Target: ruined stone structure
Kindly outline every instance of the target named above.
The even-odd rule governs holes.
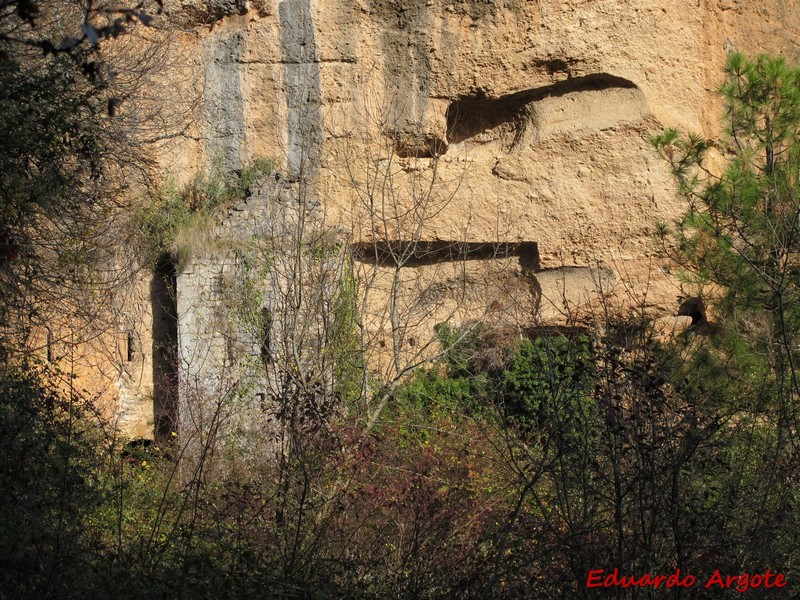
[[[251,189],[250,196],[220,216],[215,226],[194,232],[188,255],[181,257],[174,282],[176,336],[173,350],[175,374],[172,405],[164,402],[157,437],[166,435],[168,430],[197,433],[196,443],[202,444],[208,431],[218,431],[214,451],[249,453],[256,438],[280,438],[278,423],[292,418],[284,412],[300,407],[303,397],[331,395],[331,368],[323,353],[331,335],[326,323],[332,319],[330,306],[336,302],[343,255],[341,245],[336,244],[339,232],[324,228],[317,203],[306,198],[303,187],[285,181],[279,173],[270,173]],[[325,407],[301,407],[308,410],[320,410]]]
[[[347,232],[367,265],[393,273],[388,255],[405,243],[415,245],[402,267],[419,272],[414,281],[447,280],[437,268],[452,261],[454,246],[468,258],[460,296],[469,306],[461,319],[502,312],[515,322],[564,320],[565,310],[585,300],[599,289],[621,302],[643,303],[655,315],[678,315],[680,298],[687,294],[663,268],[651,238],[657,221],[670,221],[683,210],[664,166],[649,147],[648,137],[670,125],[714,137],[720,136],[718,87],[726,54],[732,49],[785,55],[789,61],[800,62],[800,4],[790,0],[256,0],[185,0],[167,5],[168,18],[185,25],[177,45],[188,59],[181,67],[201,90],[190,137],[178,137],[163,146],[159,160],[165,172],[185,180],[217,160],[233,171],[259,155],[276,159],[288,182],[301,185],[328,225]],[[228,352],[220,340],[201,343],[216,287],[225,285],[226,262],[212,251],[176,273],[178,378],[212,377],[194,353],[200,346],[219,357]],[[234,232],[228,239],[257,232],[262,223],[248,205],[222,222]],[[385,314],[367,325],[379,333],[385,326]],[[158,348],[144,332],[140,348]],[[514,311],[497,303],[499,297],[513,299]],[[125,391],[123,397],[144,399],[148,394]],[[142,321],[158,322],[158,308]],[[491,274],[502,263],[502,277]],[[409,294],[423,289],[408,284]]]

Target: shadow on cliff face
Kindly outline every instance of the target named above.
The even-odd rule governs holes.
[[[354,244],[354,257],[361,262],[382,266],[417,267],[450,262],[481,260],[493,260],[519,256],[520,266],[525,271],[536,271],[539,267],[538,243],[534,242],[472,242],[437,240],[433,241],[387,240],[375,242],[359,243]]]
[[[452,102],[447,111],[447,141],[452,144],[460,143],[487,131],[501,127],[507,127],[513,140],[509,145],[514,146],[523,135],[529,122],[534,118],[534,107],[536,103],[548,98],[556,98],[571,94],[619,90],[638,90],[637,86],[629,80],[605,73],[600,73],[579,77],[574,77],[547,86],[529,89],[495,98],[488,97],[481,91],[469,96],[462,97]]]

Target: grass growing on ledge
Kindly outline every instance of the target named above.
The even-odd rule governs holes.
[[[247,198],[251,188],[275,169],[276,163],[271,159],[258,157],[239,171],[226,173],[217,160],[207,173],[201,173],[180,189],[170,180],[133,216],[134,230],[143,239],[144,253],[153,263],[165,255],[169,255],[179,272],[189,263],[193,254],[199,249],[214,247],[213,232],[218,212]]]

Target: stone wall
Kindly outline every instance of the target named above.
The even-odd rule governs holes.
[[[179,434],[192,445],[190,453],[209,451],[216,457],[253,459],[263,453],[274,454],[285,441],[282,437],[286,424],[295,419],[309,418],[312,407],[302,405],[307,397],[314,401],[332,394],[330,362],[325,358],[326,341],[330,335],[333,304],[341,274],[343,254],[333,231],[326,228],[317,204],[308,197],[306,188],[275,173],[263,178],[246,199],[212,218],[213,223],[194,232],[183,232],[188,253],[176,267],[178,401],[175,407]]]

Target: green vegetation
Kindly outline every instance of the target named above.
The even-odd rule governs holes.
[[[333,378],[335,387],[334,394],[347,406],[352,407],[365,396],[365,367],[361,338],[358,327],[358,285],[352,268],[351,259],[347,257],[333,300],[331,329],[324,351],[333,355]]]
[[[11,567],[7,588],[16,598],[68,593],[80,597],[262,597],[264,593],[293,597],[377,598],[439,595],[479,596],[489,584],[489,597],[517,597],[508,588],[522,584],[533,597],[548,597],[581,587],[588,569],[611,565],[634,571],[675,568],[703,575],[709,564],[735,572],[786,561],[796,532],[786,513],[798,494],[788,482],[797,467],[793,462],[763,463],[775,446],[777,431],[765,417],[709,400],[703,379],[692,379],[687,346],[661,347],[648,341],[645,330],[621,326],[589,348],[585,335],[539,338],[508,349],[503,364],[489,370],[471,350],[450,353],[474,356],[468,367],[461,359],[420,374],[399,390],[381,426],[365,437],[346,415],[333,417],[324,428],[304,429],[284,463],[266,462],[203,481],[181,473],[174,462],[179,448],[142,447],[105,452],[89,415],[62,403],[50,407],[51,392],[33,374],[9,373],[4,404],[18,416],[4,419],[3,444],[27,460],[3,462],[0,477],[7,482],[9,510],[39,528],[33,538],[15,529],[0,560]],[[31,570],[45,572],[59,564],[59,577],[31,576]],[[581,371],[565,360],[569,356],[584,357]],[[61,513],[70,515],[69,528],[57,525]],[[479,383],[468,392],[468,368]],[[563,397],[562,410],[544,408]],[[34,564],[22,570],[19,556]],[[75,396],[74,406],[90,406]],[[526,403],[506,401],[515,394]],[[780,569],[792,575],[791,563]]]
[[[63,375],[35,364],[0,371],[0,490],[0,508],[3,516],[0,522],[0,596],[8,598],[42,596],[76,589],[82,577],[88,575],[87,557],[96,552],[97,532],[91,526],[92,515],[104,502],[98,478],[103,476],[102,437],[97,437],[97,429],[89,425],[91,404],[77,394],[63,393]]]
[[[121,101],[118,94],[132,94],[129,83],[115,78],[115,70],[103,65],[99,53],[100,42],[123,33],[130,24],[151,22],[149,1],[130,8],[97,2],[80,7],[42,0],[8,0],[0,13],[0,148],[0,297],[0,353],[31,351],[30,332],[48,325],[49,308],[57,307],[65,321],[71,321],[73,340],[96,336],[102,314],[109,307],[99,307],[91,300],[107,296],[129,274],[122,269],[112,274],[106,266],[113,263],[123,229],[125,192],[140,183],[148,163],[137,151],[130,124],[113,120]],[[105,20],[112,12],[117,18]]]
[[[523,341],[519,346],[508,369],[503,373],[502,392],[506,411],[511,418],[528,428],[535,428],[537,424],[549,418],[557,419],[556,431],[563,433],[572,428],[568,420],[580,417],[587,409],[594,368],[593,357],[588,339],[585,335],[573,340],[561,336],[555,336]]]
[[[267,158],[257,158],[236,173],[226,173],[217,161],[208,173],[200,173],[191,181],[179,189],[174,183],[168,183],[143,206],[136,212],[132,225],[143,239],[145,247],[144,254],[155,262],[165,255],[170,255],[178,268],[188,263],[193,250],[210,242],[211,230],[215,224],[218,211],[246,199],[250,192],[250,188],[272,172],[276,164]]]
[[[672,129],[652,140],[657,150],[669,162],[682,194],[689,201],[689,209],[677,226],[674,256],[689,281],[711,298],[724,328],[725,348],[720,348],[717,359],[735,363],[737,390],[729,389],[726,394],[732,400],[749,396],[757,409],[778,413],[783,451],[791,451],[798,428],[798,406],[800,395],[797,367],[800,358],[795,341],[800,330],[798,307],[800,280],[797,258],[800,247],[800,213],[797,193],[800,188],[800,69],[788,66],[783,59],[761,56],[751,60],[740,54],[731,54],[727,64],[727,79],[720,91],[726,105],[728,137],[719,149],[727,163],[719,174],[705,167],[712,144],[695,136],[683,136]]]
[[[107,191],[103,178],[107,150],[99,103],[90,90],[75,83],[75,65],[65,58],[56,57],[34,66],[11,60],[0,60],[0,136],[4,141],[0,146],[0,293],[4,297],[0,311],[0,326],[31,317],[36,321],[36,314],[31,312],[34,296],[54,302],[62,301],[70,291],[92,280],[91,266],[108,250],[107,235],[114,222],[112,206],[107,202]],[[3,339],[0,333],[0,346],[16,344],[14,340]]]
[[[226,316],[248,332],[244,341],[232,327],[230,346],[260,343],[261,361],[272,376],[279,410],[229,456],[230,470],[211,470],[212,455],[229,449],[175,436],[169,445],[121,444],[107,434],[93,401],[74,388],[75,378],[23,355],[0,366],[0,598],[449,598],[591,598],[585,579],[590,569],[616,569],[625,574],[684,572],[703,580],[715,569],[727,574],[781,571],[791,583],[797,579],[798,490],[798,311],[800,232],[800,72],[775,58],[731,56],[723,89],[730,135],[721,146],[671,130],[654,139],[655,147],[668,162],[689,208],[675,228],[661,227],[664,244],[709,306],[715,323],[700,323],[673,341],[654,341],[648,322],[619,320],[591,328],[573,322],[567,333],[498,341],[482,327],[439,327],[442,356],[389,389],[380,420],[364,425],[377,399],[367,395],[358,286],[343,245],[310,228],[277,245],[261,245],[241,254],[241,284]],[[67,227],[58,254],[75,266],[95,253],[81,232],[112,211],[98,165],[108,140],[96,110],[101,90],[72,84],[81,62],[57,55],[36,70],[3,54],[0,59],[0,130],[10,142],[1,148],[0,266],[4,298],[22,299],[31,287],[47,285],[48,246],[35,228],[42,222],[50,234]],[[207,238],[217,210],[245,198],[250,187],[274,167],[261,159],[235,176],[215,168],[183,188],[167,185],[133,220],[154,262],[166,252],[179,264]],[[263,280],[280,268],[280,295],[266,312]],[[706,157],[716,147],[726,164],[718,173],[706,167]],[[700,584],[690,593],[694,599],[720,597]],[[213,417],[205,436],[212,441],[220,422]],[[190,441],[200,448],[199,456],[189,456]],[[3,312],[3,327],[16,326]]]

